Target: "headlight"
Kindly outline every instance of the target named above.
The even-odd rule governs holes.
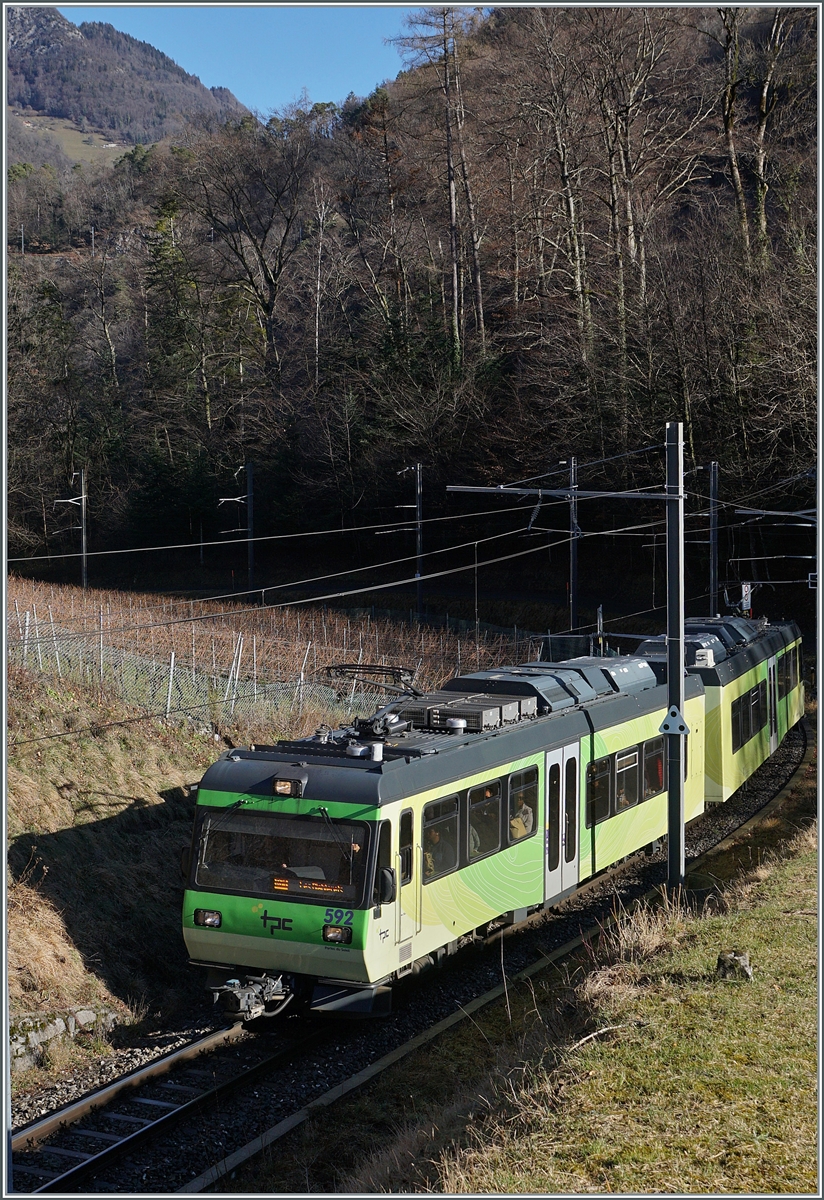
[[[344,944],[349,944],[352,940],[352,931],[351,927],[346,926],[324,925],[322,934],[324,942]]]
[[[301,798],[303,787],[302,779],[287,779],[273,778],[273,795]]]
[[[194,909],[194,925],[201,926],[216,928],[221,926],[222,920],[222,914],[218,911],[214,910]]]

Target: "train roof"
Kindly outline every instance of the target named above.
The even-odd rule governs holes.
[[[272,796],[274,778],[302,778],[304,795],[318,801],[346,801],[375,806],[429,789],[445,788],[470,775],[503,768],[505,764],[667,706],[667,688],[658,682],[650,663],[641,658],[586,658],[557,663],[534,662],[473,673],[448,681],[439,691],[395,700],[385,737],[370,736],[368,720],[335,731],[323,728],[310,737],[227,751],[205,773],[199,790]],[[695,676],[685,679],[686,696],[703,694],[703,682]]]
[[[733,616],[685,618],[685,658],[687,671],[700,675],[707,686],[723,686],[784,649],[800,638],[800,631],[795,622],[788,621],[771,624],[764,619],[757,621]],[[639,646],[636,653],[646,659],[660,681],[666,679],[666,639],[664,634],[644,640]]]

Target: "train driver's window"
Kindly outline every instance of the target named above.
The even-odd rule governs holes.
[[[612,762],[611,756],[591,762],[587,769],[587,785],[586,824],[589,828],[602,821],[606,820],[610,815],[611,768]]]
[[[616,754],[616,813],[635,805],[638,800],[638,752],[636,748]]]
[[[457,861],[458,824],[458,796],[453,796],[425,806],[423,815],[424,843],[423,861],[424,865],[424,883],[456,869]]]
[[[468,857],[471,861],[498,850],[500,846],[500,822],[502,790],[500,780],[494,780],[469,790],[468,799],[469,822],[468,827]]]
[[[399,832],[400,880],[401,886],[407,883],[412,879],[413,869],[413,814],[410,809],[401,814]]]
[[[644,799],[661,793],[664,789],[664,754],[663,737],[647,741],[644,745]]]
[[[510,778],[510,807],[509,838],[510,844],[533,834],[537,830],[538,768],[533,766],[521,771],[513,773]]]
[[[391,823],[386,819],[380,823],[375,875],[373,883],[373,895],[372,902],[375,906],[380,904],[380,873],[383,868],[391,867]]]

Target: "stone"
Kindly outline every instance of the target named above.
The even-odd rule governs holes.
[[[752,981],[753,977],[753,970],[749,961],[749,956],[747,952],[743,953],[737,950],[729,952],[721,952],[718,957],[716,972],[717,979]]]

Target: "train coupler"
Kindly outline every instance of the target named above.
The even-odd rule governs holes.
[[[224,983],[217,985],[212,984],[211,989],[214,1002],[219,1004],[224,1015],[229,1018],[240,1017],[247,1021],[263,1016],[273,1016],[282,1011],[294,996],[294,991],[287,978],[281,975],[276,977],[265,975],[259,976],[246,975],[242,978],[227,978]]]

